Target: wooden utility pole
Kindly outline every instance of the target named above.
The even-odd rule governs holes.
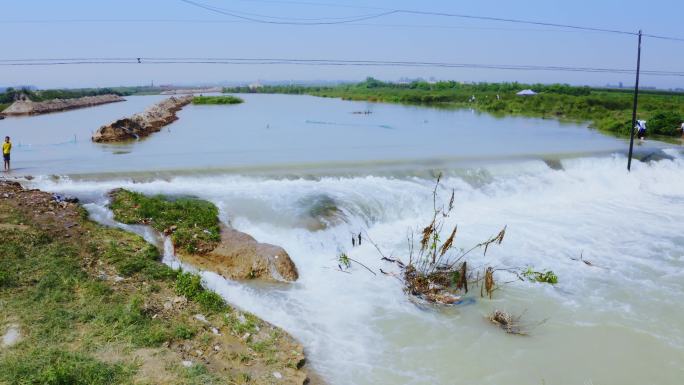
[[[632,121],[630,133],[630,143],[629,148],[627,168],[629,172],[631,169],[631,163],[632,159],[635,130],[637,118],[637,111],[639,88],[640,64],[641,53],[642,37],[642,31],[640,30],[638,34],[638,52],[637,61],[636,78],[634,95],[633,108]]]

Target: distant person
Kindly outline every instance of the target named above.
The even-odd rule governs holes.
[[[683,139],[684,137],[684,122],[682,122],[681,127],[681,132]]]
[[[635,128],[639,131],[637,131],[637,136],[640,140],[644,140],[645,139],[646,131],[646,121],[642,120],[638,120]]]
[[[7,172],[10,170],[10,151],[11,153],[12,144],[9,136],[6,136],[5,139],[4,143],[2,145],[2,150],[4,162],[4,171]]]

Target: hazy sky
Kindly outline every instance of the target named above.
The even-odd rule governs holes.
[[[249,22],[194,7],[179,0],[0,0],[0,23],[3,33],[0,59],[47,58],[152,57],[219,57],[428,61],[464,63],[633,68],[635,64],[636,38],[631,36],[588,32],[566,31],[535,26],[420,15],[392,15],[381,18],[340,25],[277,25]],[[369,75],[390,81],[406,76],[469,81],[566,82],[576,84],[602,85],[609,83],[633,84],[632,75],[432,68],[318,67],[283,65],[107,65],[14,67],[0,66],[0,85],[32,84],[42,87],[100,86],[175,83],[270,80],[359,80]],[[534,20],[635,31],[641,28],[647,33],[684,37],[684,1],[680,0],[563,0],[415,1],[393,0],[356,1],[352,0],[194,0],[198,2],[239,12],[291,18],[336,18],[370,14],[396,8]],[[684,71],[684,42],[645,39],[642,63],[643,69]],[[642,82],[647,86],[684,87],[684,77],[645,77]]]

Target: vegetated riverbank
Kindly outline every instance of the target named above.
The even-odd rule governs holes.
[[[110,192],[111,202],[110,206],[116,220],[124,223],[149,225],[161,233],[170,236],[177,255],[182,259],[194,265],[217,273],[226,278],[237,280],[259,279],[271,281],[294,281],[298,279],[298,271],[286,251],[278,246],[260,243],[247,234],[221,224],[218,218],[218,208],[210,202],[186,197],[172,199],[162,196],[148,197],[142,194],[120,189]]]
[[[234,96],[228,95],[224,95],[222,96],[200,96],[194,97],[192,103],[198,105],[209,105],[232,104],[239,104],[244,102],[244,100],[240,98]]]
[[[88,96],[78,98],[64,99],[53,99],[45,101],[37,102],[30,100],[18,100],[2,111],[2,115],[9,116],[21,116],[42,114],[95,106],[110,103],[125,101],[121,96],[113,94],[104,94],[106,95]]]
[[[97,142],[114,142],[130,140],[148,136],[178,119],[176,113],[188,104],[192,102],[193,96],[185,96],[181,97],[171,97],[160,102],[150,107],[143,112],[135,115],[117,120],[110,124],[99,128],[92,137],[92,141]]]
[[[0,382],[10,384],[38,383],[71,384],[130,384],[151,383],[180,384],[305,383],[307,375],[301,368],[304,362],[302,347],[283,331],[227,304],[215,293],[203,289],[198,276],[173,270],[161,263],[158,250],[138,236],[118,229],[106,228],[88,220],[87,212],[79,205],[37,190],[24,190],[18,183],[2,181],[0,185],[0,251],[0,301],[3,311],[0,315],[0,333],[7,342],[0,346]]]
[[[20,99],[23,96],[35,102],[43,102],[56,99],[72,99],[90,96],[112,95],[125,96],[135,95],[158,94],[164,90],[160,87],[144,86],[137,86],[127,87],[124,86],[120,87],[92,88],[68,89],[58,89],[38,90],[27,88],[17,88],[9,87],[4,92],[0,92],[0,113],[15,101]]]
[[[552,118],[591,122],[592,127],[618,135],[628,135],[630,131],[633,95],[627,90],[615,90],[573,86],[558,84],[553,85],[510,83],[490,83],[468,84],[451,81],[431,83],[420,81],[404,84],[382,82],[369,77],[366,81],[356,84],[327,87],[303,86],[268,86],[252,89],[248,87],[224,88],[225,93],[246,93],[251,92],[266,93],[305,94],[324,97],[337,97],[342,99],[430,105],[451,108],[471,108],[495,114]],[[638,118],[648,120],[648,134],[675,136],[682,134],[680,127],[684,117],[684,94],[664,91],[641,91]],[[515,93],[530,88],[539,94],[532,96],[519,96]]]

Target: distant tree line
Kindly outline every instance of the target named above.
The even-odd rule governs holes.
[[[350,100],[359,100],[413,104],[421,104],[449,108],[472,108],[500,115],[520,115],[591,122],[592,127],[620,135],[629,135],[631,128],[632,93],[627,90],[604,89],[564,84],[528,84],[515,82],[495,83],[465,83],[453,81],[443,81],[435,82],[417,81],[402,83],[385,82],[369,77],[364,82],[331,86],[314,86],[292,85],[253,87],[238,87],[226,88],[223,92],[240,93],[267,93],[306,94],[324,97],[335,97]],[[639,118],[648,120],[648,134],[672,136],[681,134],[681,124],[684,119],[684,94],[666,91],[648,90],[642,93],[639,104]],[[531,89],[539,94],[533,96],[523,97],[515,94],[523,89]]]

